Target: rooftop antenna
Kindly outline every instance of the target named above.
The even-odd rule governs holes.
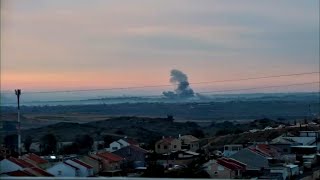
[[[20,89],[16,89],[15,92],[16,97],[17,95],[17,101],[18,117],[18,122],[17,126],[18,136],[18,153],[20,158],[21,154],[21,130],[20,115],[20,99],[21,91]]]

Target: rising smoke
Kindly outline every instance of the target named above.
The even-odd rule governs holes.
[[[175,69],[172,70],[171,71],[171,75],[170,82],[176,86],[176,89],[173,91],[167,91],[163,92],[163,95],[168,98],[188,98],[196,96],[194,92],[189,85],[188,79],[187,75],[180,71]]]

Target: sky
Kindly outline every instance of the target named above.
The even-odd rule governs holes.
[[[319,0],[313,0],[204,0],[84,0],[29,0],[25,1],[13,0],[3,0],[1,9],[1,90],[5,91],[19,88],[29,91],[124,87],[133,86],[168,84],[170,70],[179,69],[188,75],[190,82],[214,81],[228,79],[265,76],[319,71]],[[219,90],[234,88],[243,88],[319,81],[319,75],[313,74],[304,76],[207,85],[193,86],[196,91]],[[302,87],[283,88],[277,91],[319,91],[319,85],[306,85]]]

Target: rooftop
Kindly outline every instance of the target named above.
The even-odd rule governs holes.
[[[39,156],[35,154],[31,153],[24,155],[23,158],[26,158],[38,164],[43,164],[48,163],[48,161],[44,159],[43,159]]]
[[[81,165],[82,166],[88,168],[86,169],[90,169],[94,168],[90,165],[77,159],[73,159],[72,161],[76,162],[76,163]]]
[[[31,165],[33,164],[27,162],[27,161],[20,159],[15,158],[13,157],[9,157],[8,160],[22,167],[23,168],[34,167],[34,165]]]
[[[119,162],[119,161],[123,160],[123,158],[115,154],[107,152],[102,152],[104,153],[97,153],[96,155],[107,160],[114,162]]]

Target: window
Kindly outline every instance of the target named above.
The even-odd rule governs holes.
[[[174,148],[177,148],[177,145],[174,145]]]
[[[284,150],[283,148],[283,152],[288,152],[288,149],[285,148]]]
[[[159,150],[161,148],[159,144],[157,147]]]
[[[58,173],[58,175],[62,175],[62,171],[59,170]]]
[[[119,148],[116,147],[112,147],[112,150],[117,150]]]
[[[168,146],[166,145],[164,145],[164,149],[168,149]]]

